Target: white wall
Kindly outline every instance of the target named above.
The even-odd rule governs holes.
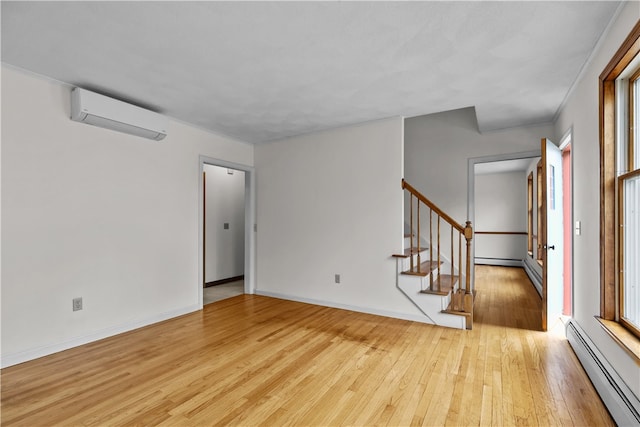
[[[69,87],[2,67],[2,364],[6,366],[199,308],[198,254],[199,154],[247,165],[253,164],[253,146],[200,130],[175,121],[169,121],[168,137],[160,143],[71,121],[69,117]],[[71,301],[75,296],[84,298],[84,310],[73,313]]]
[[[640,370],[634,362],[602,329],[594,316],[600,313],[600,254],[599,204],[600,194],[599,169],[599,101],[598,77],[615,53],[640,17],[640,2],[628,2],[607,35],[601,42],[600,46],[555,122],[555,135],[557,141],[568,129],[573,128],[572,141],[574,206],[574,220],[582,222],[582,234],[574,237],[574,316],[576,320],[636,395],[640,398]]]
[[[284,140],[257,146],[255,152],[258,197],[257,202],[258,293],[274,295],[332,306],[340,306],[362,311],[384,313],[398,317],[418,315],[418,311],[396,288],[395,261],[389,256],[402,249],[403,234],[402,207],[403,119],[393,118]],[[334,274],[341,274],[341,284],[334,283]]]
[[[527,232],[527,197],[526,177],[523,171],[518,172],[507,172],[475,175],[475,231],[486,231]],[[527,235],[495,235],[475,234],[475,257],[492,259],[521,260],[525,258],[527,246]]]
[[[210,165],[205,165],[206,179],[206,192],[205,267],[205,283],[239,276],[244,274],[244,257],[245,193],[245,172],[232,169],[233,174],[229,174],[227,168]],[[225,223],[229,225],[228,229],[223,228]]]

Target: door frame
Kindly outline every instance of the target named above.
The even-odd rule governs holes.
[[[574,168],[575,146],[573,142],[573,127],[571,126],[563,135],[560,140],[559,147],[562,152],[568,145],[571,145],[570,162],[570,202],[569,202],[571,213],[570,223],[564,226],[571,228],[571,255],[570,259],[571,287],[571,315],[568,317],[573,317],[575,312],[574,307],[574,253],[576,234],[574,211]],[[563,192],[563,197],[567,197],[566,196]]]
[[[468,158],[467,183],[467,218],[471,223],[475,230],[475,164],[498,162],[501,161],[540,157],[542,153],[539,150],[514,153]],[[471,281],[473,289],[475,289],[475,237],[471,242],[471,258],[470,262],[471,272]]]
[[[203,306],[204,254],[204,185],[203,176],[205,164],[215,166],[242,171],[245,173],[245,217],[244,224],[245,230],[244,277],[244,294],[255,294],[256,285],[255,281],[256,261],[256,222],[255,171],[254,167],[206,156],[199,155],[198,176],[198,280],[197,284],[198,294],[198,299],[197,303],[200,310]]]

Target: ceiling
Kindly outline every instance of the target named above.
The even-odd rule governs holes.
[[[618,6],[618,2],[148,2],[2,2],[2,62],[70,84],[119,98],[210,130],[253,143],[263,142],[393,116],[410,117],[474,106],[481,131],[547,122],[551,121]]]

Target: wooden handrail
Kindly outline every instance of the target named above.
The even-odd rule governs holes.
[[[402,180],[402,188],[408,191],[428,206],[438,215],[444,219],[461,233],[465,233],[465,227],[460,224],[439,208],[432,202],[421,193],[403,179]]]

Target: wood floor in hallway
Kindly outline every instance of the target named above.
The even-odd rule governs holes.
[[[252,295],[242,295],[207,305],[204,310],[2,370],[1,425],[43,426],[198,425],[328,426],[333,425],[456,425],[564,425],[615,425],[566,341],[560,334],[540,332],[540,300],[521,268],[476,267],[476,320],[473,331],[448,329],[412,322]]]

